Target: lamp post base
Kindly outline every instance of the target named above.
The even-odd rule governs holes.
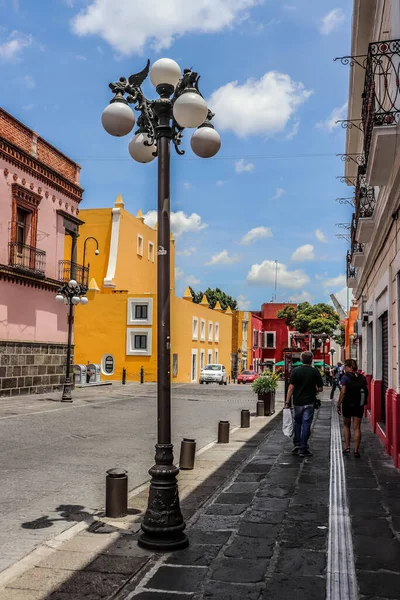
[[[61,402],[73,402],[72,397],[72,387],[71,382],[69,378],[66,378],[63,388],[63,392],[61,400]]]
[[[173,444],[156,444],[156,464],[148,471],[151,476],[148,505],[141,528],[142,532],[138,540],[138,545],[145,549],[164,552],[169,552],[186,548],[190,543],[184,531],[186,526],[180,508],[178,486],[176,477],[180,470],[173,463]]]

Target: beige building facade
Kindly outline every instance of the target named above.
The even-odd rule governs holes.
[[[365,373],[370,384],[370,394],[367,415],[375,432],[380,438],[396,466],[400,468],[400,375],[399,368],[400,336],[400,102],[400,0],[354,0],[351,56],[342,57],[342,64],[350,64],[348,116],[344,125],[347,129],[345,182],[354,188],[353,210],[350,246],[347,256],[347,283],[352,290],[358,309],[353,338],[360,369]]]

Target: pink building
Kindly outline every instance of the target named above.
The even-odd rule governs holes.
[[[251,367],[257,372],[261,370],[260,364],[262,361],[262,346],[263,342],[262,337],[263,323],[262,318],[252,313],[251,318],[252,342],[252,348]]]
[[[77,215],[83,191],[79,184],[80,167],[0,107],[0,352],[0,396],[12,396],[25,393],[33,393],[53,390],[61,385],[64,373],[67,336],[67,306],[56,304],[55,296],[61,280],[68,276],[70,264],[64,260],[64,244],[66,234],[76,239],[81,222]]]

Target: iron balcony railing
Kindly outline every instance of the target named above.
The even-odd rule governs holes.
[[[362,96],[362,122],[364,134],[364,160],[367,165],[373,128],[377,126],[390,126],[398,123],[400,119],[400,40],[388,41],[374,42],[369,45],[368,53],[364,64],[366,71],[364,89]]]
[[[360,168],[359,171],[355,188],[355,197],[356,219],[372,217],[374,213],[376,202],[374,188],[375,187],[367,185],[365,175]]]
[[[58,277],[59,281],[64,282],[68,282],[73,279],[82,287],[88,288],[88,279],[89,271],[88,267],[69,261],[62,260],[58,262],[59,266],[59,270]]]
[[[37,276],[44,277],[46,264],[46,252],[31,246],[17,242],[9,242],[9,264],[13,269],[26,272]]]
[[[351,253],[352,252],[348,251],[347,256],[347,280],[351,279],[355,279],[357,276],[357,268],[353,266],[352,266],[351,262],[352,258]]]

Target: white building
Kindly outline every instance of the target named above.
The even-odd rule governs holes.
[[[396,465],[400,468],[400,375],[399,371],[400,331],[400,86],[400,0],[354,0],[351,56],[342,58],[342,64],[350,64],[348,119],[343,125],[347,128],[345,181],[355,189],[350,248],[347,258],[347,279],[358,305],[358,320],[355,327],[360,367],[371,379],[370,405],[368,415],[374,430],[379,436]]]

